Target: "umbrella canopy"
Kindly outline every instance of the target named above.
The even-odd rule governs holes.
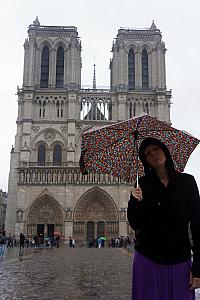
[[[60,237],[61,233],[57,231],[56,231],[54,231],[54,235],[59,235]]]
[[[138,117],[135,117],[125,121],[120,122],[84,133],[82,137],[82,148],[80,160],[80,169],[83,174],[87,174],[88,171],[104,173],[119,177],[127,181],[135,181],[137,174],[143,175],[143,167],[138,157],[138,150],[141,143],[145,138],[150,137],[158,139],[167,146],[174,162],[175,169],[182,172],[192,152],[200,141],[186,132],[171,127],[168,123],[157,120],[157,119],[146,114],[143,114]]]

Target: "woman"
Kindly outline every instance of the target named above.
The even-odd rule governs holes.
[[[132,299],[137,300],[195,300],[195,294],[194,289],[200,287],[200,201],[198,189],[195,180],[191,175],[175,171],[173,162],[168,149],[163,143],[156,139],[152,138],[147,138],[141,144],[139,151],[139,157],[142,162],[144,167],[145,175],[139,179],[139,187],[132,188],[127,212],[129,223],[136,233],[136,240],[133,267],[133,276]],[[193,242],[193,262],[191,266],[191,247],[189,235],[189,224],[191,230]]]

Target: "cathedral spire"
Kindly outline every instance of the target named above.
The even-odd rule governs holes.
[[[40,23],[37,15],[35,21],[33,21],[33,25],[38,26],[40,26]]]
[[[154,20],[153,20],[151,25],[150,30],[156,30],[157,28],[154,22]]]
[[[93,89],[96,90],[96,72],[95,68],[96,66],[95,61],[95,57],[94,59],[94,67],[93,80]]]

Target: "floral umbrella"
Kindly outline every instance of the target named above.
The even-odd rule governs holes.
[[[83,134],[82,139],[82,148],[80,160],[80,169],[83,174],[87,174],[88,171],[104,173],[119,177],[127,181],[135,181],[138,174],[143,176],[143,167],[138,157],[138,150],[141,143],[147,137],[157,138],[167,146],[174,162],[175,169],[182,172],[191,154],[200,141],[196,138],[186,132],[171,127],[168,123],[157,120],[157,119],[146,114],[143,114],[138,117],[131,118],[131,119],[89,131]]]

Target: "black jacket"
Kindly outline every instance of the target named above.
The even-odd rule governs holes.
[[[193,176],[184,173],[174,172],[173,176],[166,188],[155,174],[151,174],[140,178],[139,183],[143,193],[143,201],[138,201],[131,195],[128,205],[128,209],[127,214],[130,226],[136,231],[136,243],[135,248],[142,254],[148,257],[154,261],[161,264],[175,264],[187,261],[191,259],[191,247],[188,228],[190,223],[193,243],[193,257],[192,272],[194,277],[200,277],[200,200],[197,185]]]

